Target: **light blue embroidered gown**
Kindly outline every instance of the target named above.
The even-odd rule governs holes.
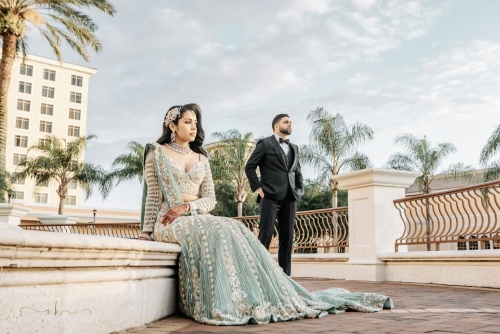
[[[365,312],[373,312],[393,307],[392,301],[386,296],[368,293],[351,293],[347,290],[335,288],[311,293],[285,274],[276,262],[251,231],[238,221],[229,218],[213,216],[208,213],[215,205],[214,187],[208,159],[200,154],[200,161],[186,172],[165,154],[164,148],[157,144],[150,144],[146,147],[145,162],[145,176],[146,184],[143,205],[143,231],[153,232],[153,239],[157,241],[180,244],[182,250],[179,261],[180,307],[183,313],[201,323],[213,325],[238,325],[250,323],[266,323],[296,319],[320,317],[330,313],[339,313],[349,310]],[[190,203],[192,211],[176,219],[166,227],[160,224],[162,217],[169,207],[182,203],[181,192],[199,195],[199,199]]]

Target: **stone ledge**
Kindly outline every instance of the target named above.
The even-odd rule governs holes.
[[[77,248],[29,247],[0,246],[0,267],[21,268],[42,268],[95,267],[111,267],[122,266],[131,267],[146,266],[159,267],[172,266],[176,264],[178,256],[177,252],[142,251],[134,250],[128,252],[124,250]]]
[[[177,273],[175,269],[171,268],[146,268],[142,269],[122,268],[104,268],[100,269],[85,269],[79,270],[75,269],[65,270],[48,270],[40,271],[18,270],[0,271],[0,286],[4,287],[15,286],[29,286],[83,283],[96,283],[116,281],[129,281],[150,279],[163,278],[172,278],[176,279]]]
[[[325,254],[292,254],[292,262],[347,262],[349,259],[349,253],[329,253]],[[278,258],[277,254],[273,254],[273,257],[277,259]]]
[[[481,250],[479,251],[430,251],[393,253],[382,253],[378,254],[381,261],[388,262],[478,262],[500,262],[500,250]]]
[[[56,248],[77,249],[94,249],[115,250],[136,251],[155,252],[180,253],[181,249],[179,245],[159,242],[153,242],[115,237],[88,235],[52,232],[36,231],[27,231],[20,229],[2,229],[2,234],[0,240],[0,245],[6,246],[27,247],[35,247],[52,249]]]

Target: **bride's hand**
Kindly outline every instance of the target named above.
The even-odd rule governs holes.
[[[181,216],[190,210],[189,204],[185,203],[184,204],[178,205],[171,208],[164,214],[161,224],[166,225],[172,223],[177,217]]]

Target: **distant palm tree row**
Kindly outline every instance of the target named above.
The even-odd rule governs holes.
[[[142,184],[144,145],[134,141],[128,143],[128,151],[114,159],[111,171],[105,171],[101,166],[79,161],[89,140],[96,138],[91,135],[68,142],[49,135],[44,141],[31,147],[28,152],[38,153],[20,162],[15,177],[0,169],[0,191],[5,195],[9,196],[13,194],[13,180],[17,177],[32,177],[39,183],[50,181],[58,184],[57,192],[60,198],[58,214],[63,214],[64,202],[70,182],[75,182],[81,186],[88,197],[96,186],[105,199],[113,187],[125,181],[136,180]],[[370,159],[358,149],[360,145],[375,137],[372,128],[358,122],[348,125],[340,114],[333,115],[322,108],[318,108],[308,114],[307,119],[312,127],[309,144],[300,146],[301,162],[315,171],[316,179],[307,181],[307,186],[312,189],[308,194],[325,193],[311,188],[324,189],[325,185],[331,190],[331,207],[337,207],[339,186],[334,177],[340,173],[368,168],[372,166]],[[255,146],[252,133],[243,134],[234,128],[225,132],[218,132],[213,134],[214,143],[207,145],[216,188],[222,196],[218,201],[218,214],[234,215],[229,208],[235,202],[238,216],[257,213],[255,204],[248,203],[244,213],[245,203],[249,198],[255,199],[255,195],[251,193],[244,169],[246,163]],[[432,181],[439,176],[471,182],[478,181],[473,167],[460,163],[456,163],[444,169],[440,169],[444,158],[457,151],[453,143],[439,143],[434,147],[426,137],[418,138],[410,134],[403,134],[395,137],[395,144],[403,146],[404,152],[393,153],[384,167],[393,169],[415,171],[420,173],[417,181],[423,194],[430,194]],[[480,165],[486,169],[482,180],[487,181],[500,178],[500,160],[493,160],[500,151],[500,124],[489,138],[480,155]],[[309,203],[315,202],[308,198]]]

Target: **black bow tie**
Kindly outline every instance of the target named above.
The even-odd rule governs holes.
[[[290,145],[290,140],[288,139],[279,138],[279,143],[282,144],[280,143],[285,143],[289,145]]]

